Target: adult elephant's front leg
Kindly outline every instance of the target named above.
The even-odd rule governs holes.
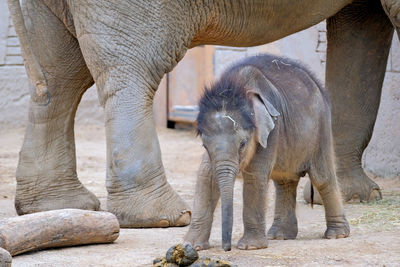
[[[366,176],[362,168],[361,161],[362,153],[370,141],[379,105],[382,85],[393,32],[393,28],[378,1],[357,1],[346,7],[327,22],[328,40],[326,86],[331,96],[332,105],[333,133],[335,144],[335,150],[337,158],[337,173],[343,194],[346,201],[356,197],[363,201],[367,201],[374,198],[381,199],[379,186]]]
[[[139,1],[126,1],[70,0],[69,4],[73,17],[79,43],[85,60],[98,88],[100,101],[105,107],[107,146],[107,170],[108,210],[116,214],[122,227],[162,227],[187,225],[190,221],[190,212],[188,206],[171,187],[167,181],[161,159],[160,149],[154,125],[152,109],[154,95],[163,75],[170,70],[183,56],[186,50],[182,40],[190,41],[178,33],[187,33],[169,25],[165,20],[169,17],[160,16],[158,1],[150,1],[145,4]]]
[[[107,100],[106,107],[107,157],[107,180],[108,200],[107,204],[108,210],[116,214],[122,227],[162,227],[187,225],[190,221],[189,208],[170,186],[166,179],[161,159],[161,154],[152,116],[152,99],[150,95],[151,89],[147,88],[146,84],[136,81],[131,83],[132,87],[144,91],[141,92],[127,88],[118,92]]]

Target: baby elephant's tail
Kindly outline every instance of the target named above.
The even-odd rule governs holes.
[[[311,202],[310,200],[311,206],[313,209],[314,199],[314,189],[312,183],[310,183],[311,188],[310,191],[310,198]]]

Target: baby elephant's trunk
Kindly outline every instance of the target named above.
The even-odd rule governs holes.
[[[216,176],[218,181],[220,192],[221,197],[222,219],[222,246],[225,251],[231,251],[232,224],[233,226],[233,194],[234,182],[239,169],[230,162],[221,162],[216,164]]]

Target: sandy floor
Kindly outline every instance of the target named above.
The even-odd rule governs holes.
[[[363,204],[355,203],[346,205],[346,212],[351,225],[351,235],[348,239],[326,240],[321,238],[325,228],[323,207],[317,205],[313,209],[301,199],[304,180],[299,188],[297,212],[299,225],[299,233],[296,240],[286,241],[270,241],[269,248],[255,251],[241,251],[235,248],[229,252],[224,252],[220,246],[220,210],[218,206],[210,241],[212,248],[199,254],[228,260],[239,266],[267,266],[271,265],[292,266],[302,265],[311,266],[331,265],[348,266],[400,266],[400,179],[376,179],[383,190],[384,200],[376,203]],[[107,245],[97,245],[48,250],[29,253],[13,257],[13,266],[150,266],[153,258],[164,255],[169,247],[181,241],[188,228],[169,228],[165,229],[122,229],[120,236],[115,243]],[[163,130],[159,130],[159,135],[167,177],[172,185],[188,203],[192,204],[195,180],[202,152],[200,141],[191,131]],[[100,198],[104,209],[106,196],[105,181],[105,147],[104,128],[83,126],[76,128],[76,137],[78,173],[82,182]],[[14,179],[19,150],[23,139],[23,129],[8,129],[4,126],[0,130],[0,218],[16,216],[13,204],[15,185]],[[236,243],[241,236],[242,231],[241,212],[241,180],[237,180],[235,192],[235,215],[233,235],[233,242]],[[272,221],[273,211],[273,186],[271,186],[269,195],[268,228]]]

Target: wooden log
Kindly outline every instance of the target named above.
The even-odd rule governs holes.
[[[119,235],[119,224],[116,216],[108,212],[91,211],[74,209],[62,209],[35,213],[18,217],[14,217],[0,220],[0,246],[8,251],[12,256],[20,254],[28,251],[46,248],[70,246],[87,244],[104,243],[110,243],[117,239]]]
[[[2,248],[0,248],[0,267],[11,267],[12,258],[9,252],[6,250]]]

